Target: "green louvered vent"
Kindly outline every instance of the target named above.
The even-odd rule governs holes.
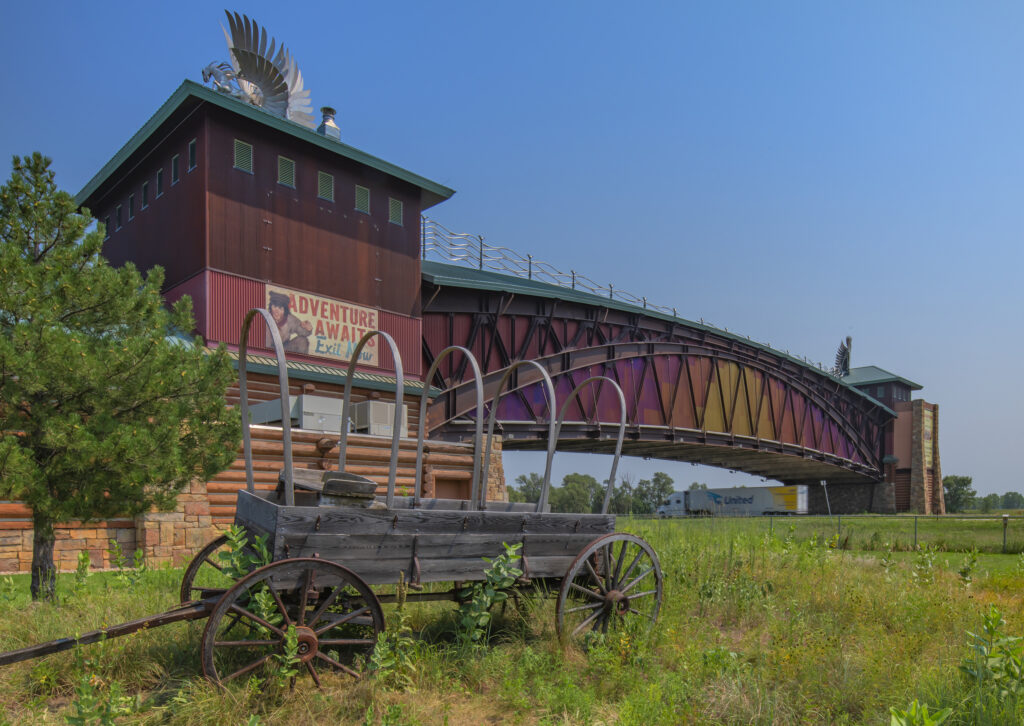
[[[234,142],[234,168],[238,169],[251,174],[253,173],[253,146],[245,142],[235,139]]]
[[[278,156],[278,183],[288,187],[295,188],[295,161],[282,156]]]
[[[389,222],[401,226],[403,223],[403,202],[392,198],[389,198]]]
[[[355,210],[361,212],[368,214],[370,213],[370,191],[368,188],[356,185],[355,190]]]
[[[334,202],[334,179],[333,175],[320,171],[318,174],[318,198]]]

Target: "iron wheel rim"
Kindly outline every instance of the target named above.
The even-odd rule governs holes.
[[[663,593],[663,576],[657,555],[646,541],[632,534],[612,533],[593,540],[573,561],[561,583],[556,608],[556,627],[560,640],[585,643],[596,634],[603,635],[622,628],[634,619],[649,628],[657,621]]]
[[[285,640],[288,626],[294,626],[297,639],[296,663],[299,673],[308,673],[319,688],[321,672],[341,672],[359,678],[359,658],[372,649],[386,624],[379,601],[367,584],[351,570],[330,561],[313,558],[296,558],[276,562],[256,570],[240,580],[223,595],[211,611],[202,639],[202,665],[205,676],[219,685],[260,670],[265,664],[279,662],[285,654]],[[291,588],[273,582],[276,577],[296,582]]]

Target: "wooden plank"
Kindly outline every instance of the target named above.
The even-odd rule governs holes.
[[[524,543],[524,550],[527,558],[554,556],[575,556],[596,538],[589,534],[525,534],[515,533],[508,535],[481,534],[375,535],[349,535],[313,533],[305,535],[285,535],[283,539],[289,546],[290,553],[301,551],[333,561],[350,558],[367,559],[411,559],[414,554],[422,561],[430,559],[496,557],[504,552],[504,544]]]
[[[279,507],[277,523],[279,534],[306,534],[314,532],[319,519],[319,532],[341,534],[411,534],[472,532],[501,534],[518,532],[529,533],[571,533],[599,535],[613,532],[615,527],[615,515],[498,512],[490,511],[472,511],[372,510],[341,507]]]
[[[411,558],[367,559],[346,558],[333,561],[351,570],[370,585],[397,583],[401,572],[406,582],[416,582],[416,573]],[[479,558],[444,558],[420,561],[419,582],[476,581],[485,579],[484,572],[488,564]],[[530,577],[564,577],[575,558],[571,556],[528,558]],[[311,557],[313,553],[302,551],[298,553],[292,552],[290,556]]]
[[[419,509],[430,511],[438,509],[443,510],[470,510],[469,501],[462,499],[428,498],[422,498],[419,505]],[[519,503],[499,501],[487,501],[487,511],[502,512],[512,512],[535,513],[536,503]],[[413,509],[413,497],[395,497],[393,509]]]
[[[258,527],[262,530],[272,533],[276,532],[280,507],[266,500],[243,489],[238,492],[236,507],[236,523],[249,528],[253,526]]]

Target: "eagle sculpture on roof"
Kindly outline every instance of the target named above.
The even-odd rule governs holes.
[[[850,374],[852,346],[852,337],[847,336],[845,342],[841,342],[837,350],[835,361],[835,365],[832,370],[833,374],[839,377],[844,377]]]
[[[282,43],[275,54],[276,40],[269,37],[266,31],[246,16],[225,11],[230,31],[223,29],[229,50],[231,64],[211,62],[202,72],[204,82],[211,82],[214,88],[274,114],[311,128],[315,128],[309,91],[304,89],[302,76],[291,54]]]

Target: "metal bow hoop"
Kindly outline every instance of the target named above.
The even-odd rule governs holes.
[[[355,368],[362,350],[370,339],[376,336],[382,337],[388,345],[394,361],[396,378],[395,411],[393,421],[393,433],[386,503],[390,510],[393,506],[401,427],[405,383],[401,356],[394,340],[388,333],[378,330],[371,330],[362,336],[354,349],[347,369],[344,396],[339,447],[339,472],[345,472],[351,390],[351,384],[354,377]]]
[[[532,366],[542,375],[548,403],[549,415],[554,413],[556,406],[556,399],[554,387],[552,380],[545,368],[535,361],[526,360],[513,362],[508,368],[499,383],[492,400],[492,405],[488,423],[488,429],[486,451],[483,464],[484,480],[480,497],[482,509],[486,509],[487,475],[489,468],[494,427],[499,400],[502,392],[512,373],[521,366]],[[543,512],[547,503],[553,457],[557,440],[552,419],[552,424],[549,429],[547,456],[543,484],[536,511]]]
[[[282,432],[285,484],[285,506],[294,506],[294,495],[290,409],[290,401],[286,363],[282,340],[276,323],[268,310],[261,308],[252,308],[245,316],[241,330],[239,345],[239,373],[240,405],[243,428],[243,447],[246,470],[246,486],[249,493],[255,493],[251,445],[250,426],[247,393],[247,344],[249,328],[254,317],[258,314],[262,316],[271,334],[278,370],[280,391]]]
[[[414,498],[413,506],[417,508],[420,504],[422,477],[422,466],[426,420],[427,400],[431,381],[445,358],[453,352],[461,352],[473,370],[476,392],[476,419],[474,445],[474,459],[471,489],[471,502],[477,502],[481,463],[480,459],[484,413],[483,401],[484,397],[481,371],[477,361],[471,352],[465,347],[453,345],[442,350],[437,356],[424,379],[423,391],[420,399]]]
[[[555,440],[557,441],[569,404],[576,399],[583,388],[595,382],[601,381],[610,383],[617,394],[620,405],[620,422],[617,443],[602,507],[601,514],[607,514],[623,443],[626,421],[626,405],[624,395],[619,385],[609,377],[603,376],[593,376],[585,380],[576,387],[562,405],[554,427]]]

